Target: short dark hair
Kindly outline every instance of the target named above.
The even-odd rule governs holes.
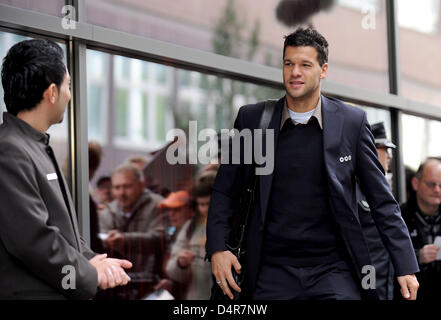
[[[194,193],[196,198],[201,197],[206,197],[211,196],[213,189],[214,182],[217,174],[217,172],[213,171],[206,171],[201,174],[196,178],[195,189],[195,193]]]
[[[51,40],[33,39],[20,42],[11,47],[8,52],[3,61],[1,74],[4,93],[4,101],[8,112],[15,115],[24,110],[32,110],[42,100],[44,92],[53,82],[59,90],[66,73],[66,67],[63,60],[64,55],[61,47]]]
[[[96,171],[99,166],[101,162],[103,151],[102,147],[101,146],[98,142],[92,140],[88,142],[88,149],[89,163],[89,167],[92,171]]]
[[[109,182],[111,183],[111,176],[107,175],[103,176],[102,176],[97,180],[97,184],[96,182],[98,188],[99,188],[106,183]]]
[[[283,58],[285,55],[286,47],[291,46],[295,47],[302,46],[309,46],[314,47],[317,51],[318,55],[318,59],[320,66],[328,62],[328,52],[329,54],[328,44],[327,40],[318,32],[314,29],[308,28],[298,28],[292,33],[284,37]]]

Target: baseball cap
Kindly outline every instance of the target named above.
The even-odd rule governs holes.
[[[188,192],[184,190],[179,190],[181,191],[172,192],[159,204],[159,208],[178,208],[183,206],[189,204],[190,198],[189,194]]]

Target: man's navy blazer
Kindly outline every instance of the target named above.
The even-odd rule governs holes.
[[[378,158],[373,136],[364,111],[348,105],[337,99],[322,96],[323,153],[329,187],[331,210],[360,281],[368,272],[362,270],[363,266],[372,265],[367,245],[357,215],[356,183],[355,176],[359,179],[361,189],[364,193],[371,208],[372,215],[382,240],[390,255],[397,276],[413,274],[419,271],[418,265],[408,231],[401,215],[400,208],[393,196]],[[221,164],[216,178],[211,199],[207,223],[207,240],[206,247],[208,258],[217,251],[227,250],[226,245],[231,233],[231,218],[239,209],[239,200],[245,189],[252,165],[241,162],[240,164]],[[259,184],[254,211],[249,220],[246,242],[246,253],[243,263],[250,292],[254,290],[259,270],[265,219],[268,209],[273,174],[257,176]],[[246,128],[257,129],[264,107],[264,101],[256,104],[246,105],[240,108],[234,126],[239,131]],[[274,129],[274,154],[276,154],[278,137],[285,97],[277,101],[268,129]],[[376,298],[376,290],[369,289],[362,292],[366,297]]]

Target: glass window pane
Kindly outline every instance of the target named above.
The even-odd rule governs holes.
[[[166,106],[166,98],[162,96],[157,96],[156,105],[156,118],[157,128],[156,137],[157,141],[161,142],[165,142],[166,134],[165,128]]]
[[[142,96],[142,112],[141,116],[142,122],[142,137],[144,140],[148,140],[149,136],[148,131],[148,124],[147,126],[148,120],[148,97],[147,93],[143,93]]]
[[[108,125],[105,120],[108,114],[109,89],[108,84],[108,80],[104,77],[108,77],[109,55],[102,52],[91,50],[87,50],[87,85],[88,117],[88,128],[89,138],[105,145],[107,141],[107,129]]]
[[[414,170],[417,170],[419,165],[426,157],[433,156],[441,156],[441,144],[439,143],[441,134],[441,121],[429,120],[424,118],[411,115],[403,114],[402,118],[403,136],[403,156],[404,164]]]
[[[439,28],[439,18],[440,2],[437,0],[423,0],[417,1],[405,0],[397,1],[398,5],[397,9],[399,24],[404,30],[404,28],[428,34],[432,33],[436,33]]]
[[[142,64],[141,77],[143,81],[149,80],[148,79],[148,63],[144,62]]]
[[[118,88],[116,94],[116,136],[121,137],[125,137],[127,136],[128,108],[128,94],[127,90],[120,88]]]
[[[101,126],[100,124],[101,114],[101,110],[100,105],[102,94],[101,87],[94,85],[90,85],[89,88],[90,92],[88,95],[88,110],[89,132],[89,136],[93,139],[100,139],[100,130]]]
[[[368,121],[371,126],[374,124],[378,123],[383,122],[386,132],[387,137],[391,140],[391,123],[390,112],[386,110],[372,107],[358,105],[361,109],[365,110],[367,114],[367,119]]]
[[[188,0],[184,1],[166,0],[134,1],[117,0],[113,1],[98,0],[86,2],[87,10],[87,21],[93,24],[175,44],[280,68],[282,63],[283,37],[291,32],[300,23],[311,24],[326,37],[330,45],[330,66],[328,80],[387,93],[389,89],[388,77],[387,38],[385,0],[353,1],[344,0],[335,1],[333,6],[307,14],[310,8],[306,6],[289,10],[283,10],[281,15],[277,11],[280,0],[266,0],[256,6],[256,0],[235,0],[213,1]],[[286,12],[296,11],[296,15],[286,16]],[[289,1],[295,5],[303,1]]]
[[[440,27],[441,0],[425,0],[419,1],[402,0],[397,1],[398,9],[398,16],[400,27],[400,51],[401,87],[402,95],[407,98],[435,105],[441,107],[441,78],[439,74],[439,54],[441,46]]]
[[[63,17],[70,13],[62,14],[62,9],[65,4],[65,0],[48,0],[40,1],[18,0],[0,0],[0,4],[2,4],[20,8],[38,12],[52,15],[60,17]],[[77,20],[76,18],[72,20]]]
[[[157,81],[158,83],[165,84],[167,81],[167,69],[166,67],[161,65],[157,65],[156,71]]]

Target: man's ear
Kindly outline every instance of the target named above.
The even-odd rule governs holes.
[[[326,78],[328,70],[329,65],[327,64],[329,63],[324,63],[322,67],[321,66],[321,70],[320,79]]]
[[[418,190],[419,180],[417,177],[412,177],[411,180],[412,187],[415,192]]]
[[[58,97],[58,90],[57,86],[53,83],[51,83],[49,87],[44,91],[43,95],[43,99],[52,104],[53,104],[57,101]]]

